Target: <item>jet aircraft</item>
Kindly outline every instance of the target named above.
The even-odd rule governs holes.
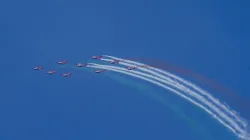
[[[52,75],[56,74],[56,70],[51,70],[47,72],[48,75]]]
[[[137,66],[131,66],[127,68],[129,70],[133,70],[137,68]]]
[[[36,66],[38,67],[34,67],[33,70],[39,70],[43,69],[43,66]]]
[[[120,64],[118,63],[122,60],[112,60],[108,62],[111,64]]]
[[[103,57],[101,56],[92,56],[92,59],[101,59]]]
[[[101,73],[105,71],[106,70],[95,70],[95,73]]]
[[[67,61],[65,60],[61,60],[63,61],[59,61],[56,63],[62,65],[67,64]]]
[[[61,76],[66,77],[71,77],[72,75],[73,74],[68,72],[66,73],[61,74]]]
[[[79,63],[78,64],[77,62],[76,67],[83,67],[87,66],[87,64]]]

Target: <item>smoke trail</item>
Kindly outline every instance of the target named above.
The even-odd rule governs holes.
[[[147,74],[135,71],[130,71],[123,68],[112,66],[98,65],[100,64],[89,63],[92,65],[98,66],[102,66],[114,69],[125,71],[146,77],[153,79],[155,79],[166,84],[168,84],[177,88],[178,88],[183,91],[199,99],[208,106],[216,112],[216,114],[217,114],[223,118],[232,125],[235,129],[241,133],[243,133],[245,132],[241,129],[243,128],[238,127],[238,124],[237,124],[225,114],[219,110],[218,109],[218,108],[214,106],[214,105],[207,101],[198,94],[192,91],[191,90],[187,91],[181,87],[180,87],[169,82],[161,79],[157,77],[152,76]]]
[[[236,119],[240,124],[241,125],[245,128],[246,128],[247,124],[247,122],[245,121],[233,111],[228,107],[221,103],[220,102],[219,100],[215,98],[210,94],[206,91],[202,89],[196,85],[184,79],[169,72],[159,69],[152,67],[147,67],[147,69],[140,67],[138,67],[138,69],[155,75],[166,80],[174,82],[173,81],[173,80],[164,76],[158,74],[157,72],[161,73],[165,75],[176,79],[186,85],[191,87],[197,91],[204,95],[218,106],[222,108],[226,112],[228,113]],[[120,60],[123,61],[119,63],[122,65],[129,66],[137,65],[141,66],[145,66],[146,64],[141,63],[132,61],[131,60],[127,60],[115,57],[106,55],[103,56],[105,56],[116,60]],[[110,61],[110,59],[101,59],[105,61]],[[155,72],[153,71],[157,71]]]
[[[104,69],[112,71],[121,73],[135,77],[149,82],[159,86],[170,91],[171,91],[176,94],[187,100],[195,105],[199,107],[209,114],[214,118],[220,123],[227,128],[233,133],[237,136],[241,138],[242,138],[241,132],[240,134],[236,132],[236,130],[226,123],[223,120],[210,110],[201,104],[189,97],[183,94],[178,91],[167,86],[161,83],[145,77],[128,72],[121,70],[113,69],[109,67],[105,66],[99,66],[89,65],[91,66],[86,66],[92,68],[97,68]]]

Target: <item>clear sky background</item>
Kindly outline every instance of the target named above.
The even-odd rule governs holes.
[[[137,84],[150,85],[130,78],[125,78],[134,83],[132,88],[127,84],[122,84],[121,80],[116,80],[100,75],[96,75],[87,71],[77,71],[68,67],[60,68],[56,65],[56,61],[66,59],[73,65],[78,62],[85,62],[93,55],[105,54],[128,58],[150,58],[165,61],[208,77],[230,89],[243,98],[250,100],[248,80],[250,76],[249,50],[250,14],[249,6],[250,2],[246,1],[219,0],[207,0],[203,1],[193,0],[177,0],[173,1],[165,0],[128,0],[124,1],[106,0],[93,0],[89,1],[75,0],[45,0],[41,1],[27,0],[9,0],[0,2],[0,57],[1,61],[0,116],[0,140],[69,140],[164,140],[168,139],[183,140],[196,140],[205,139],[206,135],[219,139],[236,139],[230,133],[207,115],[182,99],[173,96],[175,102],[169,103],[167,107],[157,101],[142,95],[145,91],[137,91]],[[46,68],[56,68],[60,72],[68,71],[73,72],[73,78],[65,78],[58,76],[48,76],[41,72],[35,72],[31,69],[37,65],[42,65]],[[241,113],[246,119],[250,119],[250,115],[247,107],[238,107],[235,100],[223,97],[218,92],[218,97],[228,99],[228,104]],[[170,106],[176,106],[177,101],[183,113],[199,125],[194,127]],[[155,87],[151,85],[151,92],[171,94],[171,93]],[[199,134],[198,128],[203,128],[206,134]]]

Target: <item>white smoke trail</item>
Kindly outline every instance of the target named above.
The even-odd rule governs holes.
[[[228,113],[237,120],[240,124],[241,125],[245,128],[247,127],[248,123],[239,116],[234,112],[237,112],[230,109],[230,108],[221,103],[220,102],[219,100],[214,97],[206,91],[194,84],[182,78],[171,73],[157,68],[151,67],[147,67],[147,69],[140,67],[138,67],[138,69],[155,75],[161,78],[166,78],[164,79],[169,81],[169,80],[173,81],[173,80],[164,76],[160,75],[157,73],[155,72],[158,72],[170,77],[174,78],[186,85],[191,87],[205,96],[213,102],[218,106],[223,109],[225,110],[222,110]],[[105,55],[103,55],[103,56],[117,60],[121,60],[120,64],[127,66],[135,66],[133,65],[145,66],[146,64],[141,63],[129,60],[119,58],[111,56]],[[101,59],[105,61],[110,61],[110,59]],[[123,62],[125,63],[122,63]]]
[[[149,78],[144,77],[136,74],[130,73],[132,72],[125,70],[127,69],[121,70],[113,68],[111,68],[108,66],[103,66],[96,64],[97,65],[92,64],[94,65],[89,65],[86,67],[95,68],[96,68],[108,70],[121,73],[135,77],[149,82],[154,84],[171,91],[176,94],[187,100],[195,105],[199,107],[209,114],[214,118],[220,123],[227,128],[234,134],[240,138],[242,139],[249,140],[249,138],[244,137],[245,132],[243,135],[241,132],[239,134],[236,130],[226,123],[219,117],[214,113],[210,110],[201,104],[197,102],[191,98],[183,94],[178,91],[167,86],[161,83],[156,81]]]
[[[150,70],[143,68],[138,67],[138,69],[142,69],[141,70],[152,74],[157,76],[162,79],[166,80],[170,82],[175,83],[175,85],[177,85],[175,81],[167,77],[162,75]],[[190,89],[188,88],[187,88],[184,86],[180,84],[178,84],[178,87],[183,89],[184,90],[188,92],[189,92],[188,90]],[[133,66],[130,64],[124,63],[124,61],[119,63],[122,65],[129,66]],[[235,124],[235,122],[230,122],[233,124],[234,124],[235,127],[238,127],[238,124]],[[107,59],[102,59],[101,60],[107,61],[111,61],[113,60]],[[193,95],[194,96],[199,97],[197,98],[202,98],[203,102],[204,100],[201,96]],[[222,107],[221,107],[219,103],[219,105],[217,104],[217,107],[219,107],[223,109],[226,109]],[[227,120],[230,121],[232,120],[227,117],[229,116],[226,116]],[[210,104],[212,103],[209,103],[212,108],[215,106]],[[218,111],[218,110],[217,108],[217,112],[220,112],[222,111]],[[228,114],[232,115],[231,112]],[[241,129],[243,128],[239,128],[237,129]],[[237,117],[236,120],[238,121]],[[190,92],[192,92],[191,90]],[[218,103],[220,102],[216,102]],[[244,125],[243,127],[245,127]]]
[[[239,127],[237,123],[236,123],[223,112],[222,112],[215,106],[209,102],[204,98],[198,94],[194,92],[191,90],[184,90],[186,89],[181,86],[177,85],[170,82],[157,77],[155,77],[151,75],[136,71],[130,71],[124,68],[117,67],[113,66],[101,65],[100,64],[88,63],[92,65],[106,67],[119,70],[125,71],[139,75],[153,79],[154,79],[161,82],[172,86],[194,97],[203,103],[210,108],[215,111],[217,115],[221,116],[225,121],[229,122],[235,129],[241,133],[242,133],[246,132],[242,130],[243,129]]]

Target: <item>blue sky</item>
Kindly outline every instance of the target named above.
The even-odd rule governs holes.
[[[136,88],[131,88],[107,77],[93,74],[87,71],[78,71],[68,68],[59,68],[54,62],[65,58],[72,64],[86,61],[93,55],[105,54],[128,58],[150,58],[168,62],[205,76],[233,90],[243,98],[250,99],[248,81],[249,75],[249,34],[250,30],[249,7],[250,2],[245,1],[219,0],[202,1],[195,0],[187,1],[183,0],[171,1],[134,0],[120,1],[109,0],[105,1],[98,0],[88,1],[72,0],[53,0],[37,1],[25,0],[21,1],[10,0],[0,2],[0,35],[1,39],[0,44],[1,71],[0,120],[0,139],[6,140],[23,139],[27,140],[40,139],[82,139],[95,140],[106,139],[113,140],[142,139],[146,140],[157,139],[200,139],[194,130],[190,130],[190,125],[170,109],[156,101],[138,94]],[[212,126],[207,127],[211,135],[226,138],[232,137],[230,133],[196,108],[191,105],[186,109],[184,100],[174,97],[180,103],[182,109],[195,113],[199,112],[205,119],[200,121],[211,121]],[[49,77],[42,72],[36,73],[30,69],[37,65],[43,65],[47,68],[57,68],[58,72],[73,71],[73,77],[67,79],[57,76]],[[246,108],[239,107],[231,98],[228,103],[238,110],[246,119],[250,119],[250,115]],[[165,92],[155,87],[156,92]],[[197,116],[188,116],[195,120]],[[170,106],[175,104],[169,102]]]

